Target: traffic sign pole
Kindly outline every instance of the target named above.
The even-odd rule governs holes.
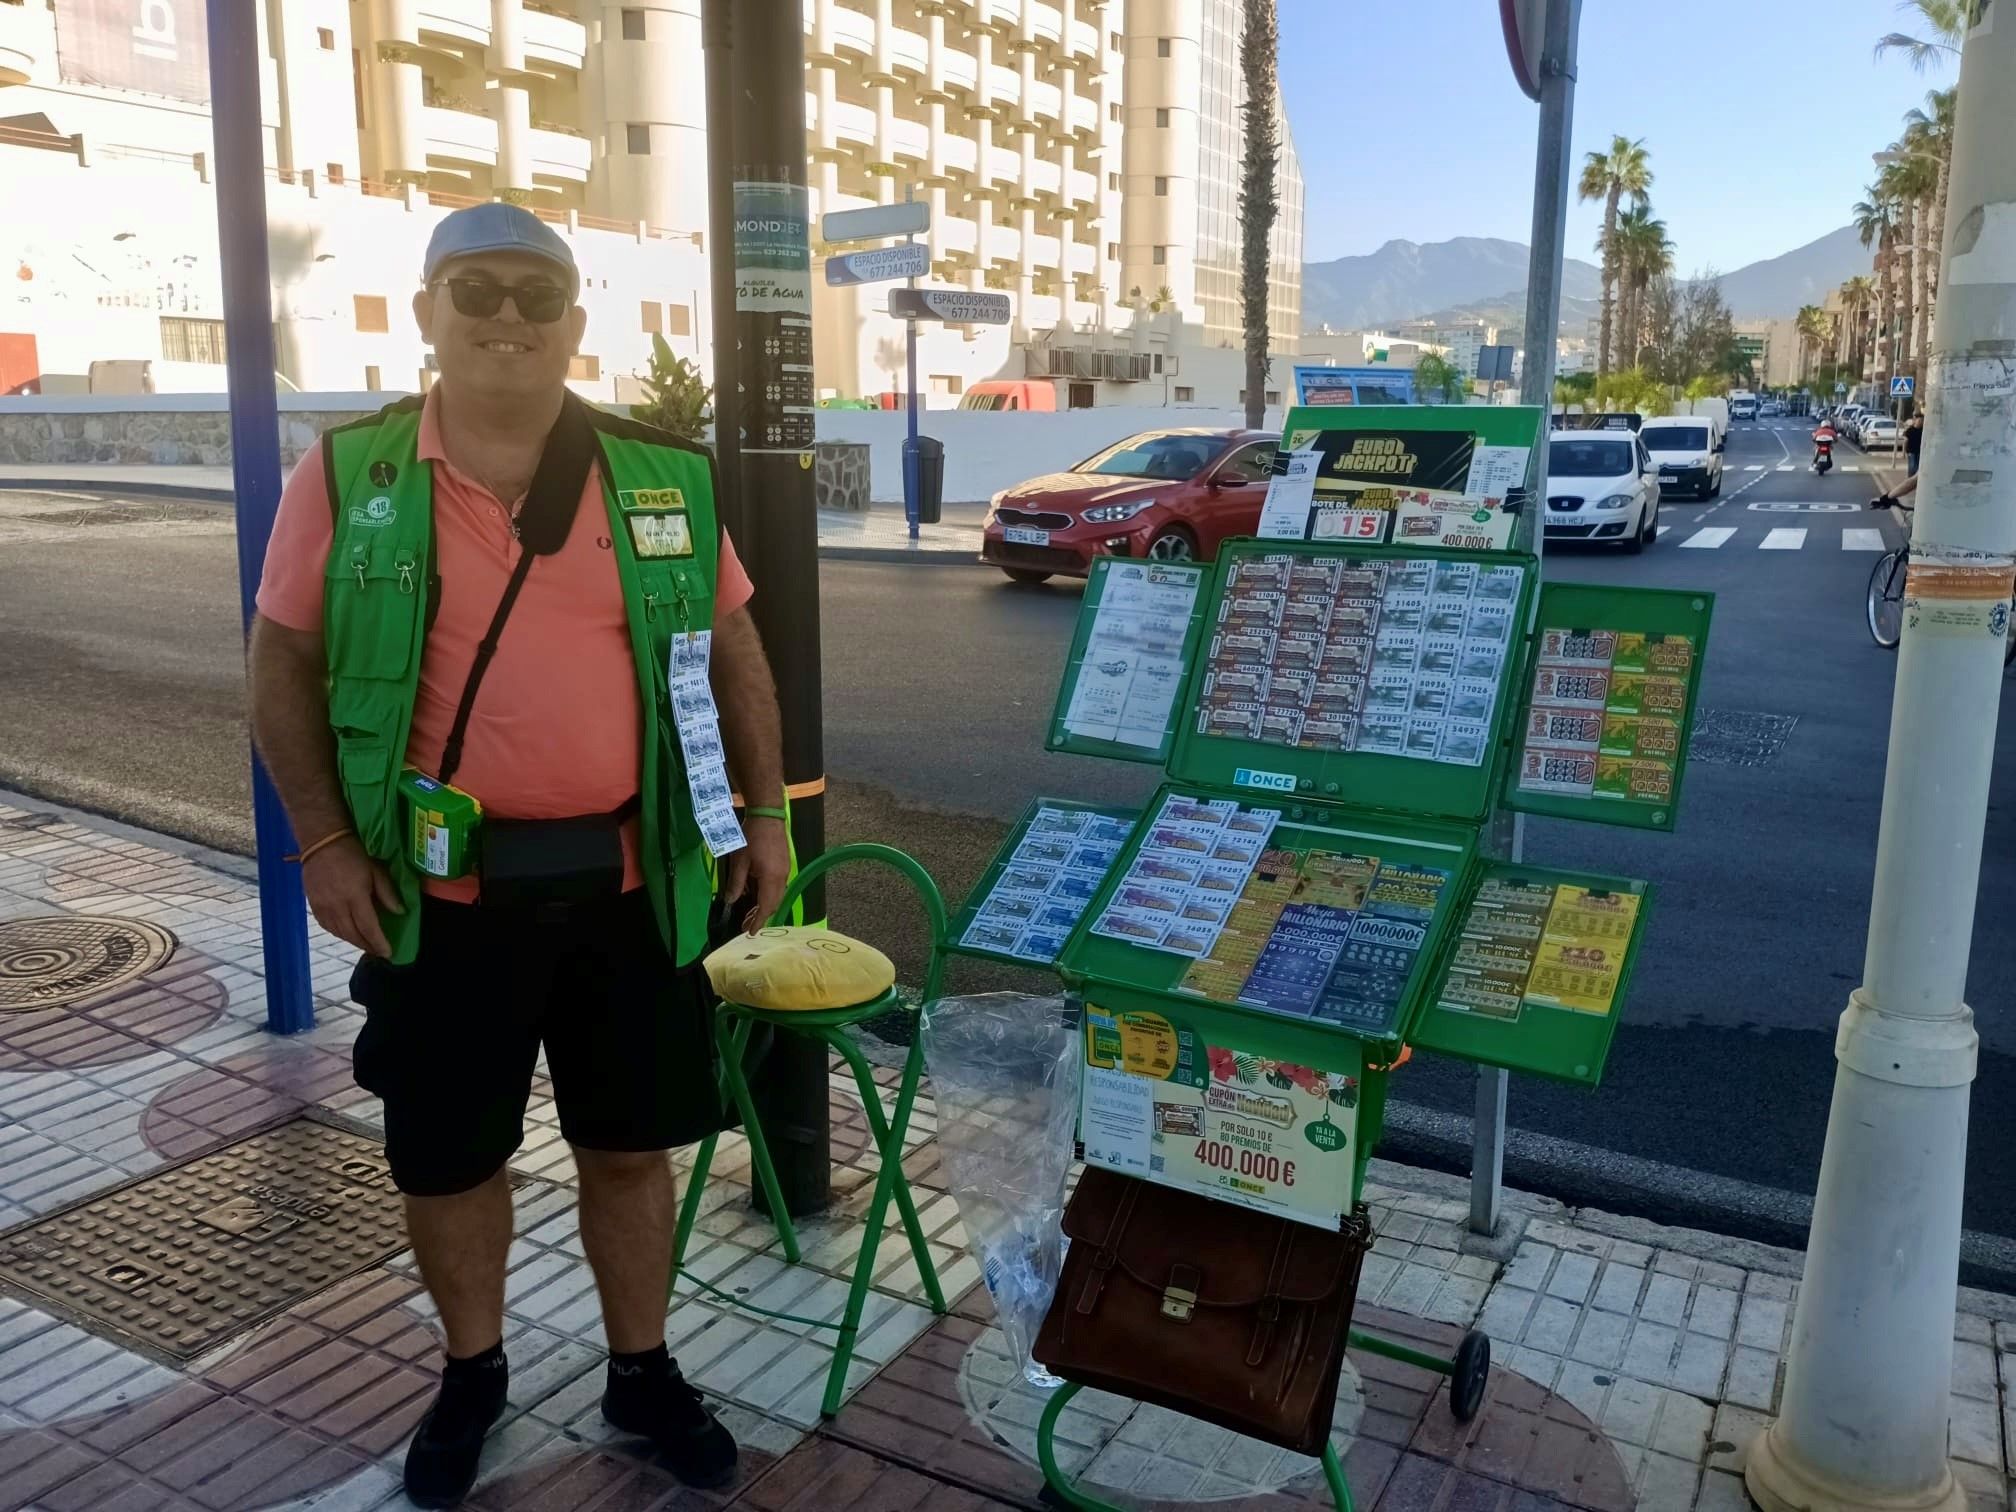
[[[903,476],[906,519],[909,539],[914,543],[919,539],[921,500],[921,460],[918,454],[917,330],[917,321],[913,318],[906,321],[906,345],[908,440],[904,454]],[[914,202],[914,184],[905,184],[905,203]],[[914,275],[908,280],[908,287],[914,289],[916,282]],[[906,244],[914,244],[914,231],[906,239]]]

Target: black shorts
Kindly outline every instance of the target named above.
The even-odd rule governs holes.
[[[699,965],[675,968],[659,936],[647,892],[638,889],[561,922],[542,921],[526,913],[424,899],[419,957],[403,968],[367,955],[352,974],[351,993],[368,1013],[352,1052],[357,1083],[383,1100],[388,1164],[399,1190],[414,1196],[454,1195],[482,1184],[519,1149],[537,1054],[543,1044],[563,1136],[577,1148],[651,1152],[690,1143],[721,1128],[708,990]]]

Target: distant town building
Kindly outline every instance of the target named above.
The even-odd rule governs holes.
[[[946,405],[983,377],[1056,377],[1064,403],[1234,404],[1243,379],[1238,299],[1239,3],[1229,0],[1122,11],[1095,0],[882,0],[870,7],[812,0],[805,7],[810,207],[820,213],[902,198],[906,182],[932,207],[930,283],[1010,293],[1010,327],[920,327],[920,386]],[[705,116],[698,0],[272,0],[253,9],[260,31],[276,332],[282,376],[304,389],[409,391],[429,382],[428,358],[406,311],[432,224],[457,205],[501,197],[528,206],[571,237],[584,272],[589,331],[574,386],[603,399],[632,398],[654,334],[706,368],[710,362]],[[94,0],[51,0],[50,7],[0,3],[0,169],[13,213],[0,219],[0,345],[33,341],[41,373],[82,375],[93,360],[146,359],[181,387],[222,388],[222,331],[202,13],[195,0],[161,0],[178,23],[164,44],[139,51]],[[887,315],[887,286],[826,290],[814,243],[815,386],[829,396],[889,393],[902,383],[902,328]],[[1269,310],[1277,352],[1292,353],[1298,336],[1303,184],[1285,116]]]

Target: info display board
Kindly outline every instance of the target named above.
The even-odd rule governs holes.
[[[1713,607],[1713,594],[1672,590],[1547,583],[1540,592],[1537,629],[1502,801],[1512,809],[1669,832],[1674,827]]]
[[[1638,948],[1651,912],[1652,888],[1643,882],[1578,874],[1500,861],[1485,861],[1409,1039],[1417,1047],[1469,1060],[1592,1086],[1599,1083]]]
[[[1159,792],[1058,959],[1059,972],[1094,996],[1100,988],[1160,995],[1169,1003],[1227,1010],[1237,1018],[1304,1024],[1397,1048],[1467,878],[1476,832],[1469,826],[1169,785]]]
[[[1183,700],[1185,676],[1202,624],[1204,588],[1211,574],[1209,566],[1101,556],[1093,562],[1046,742],[1046,749],[1161,764],[1166,758]]]
[[[1172,777],[1191,782],[1475,821],[1484,817],[1493,791],[1493,759],[1512,711],[1506,681],[1516,667],[1536,571],[1532,558],[1511,553],[1241,540],[1222,547],[1184,717],[1167,761]]]
[[[1533,450],[1541,435],[1543,416],[1537,408],[1505,406],[1381,406],[1349,409],[1315,406],[1291,411],[1256,535],[1268,539],[1415,544],[1470,550],[1508,549],[1518,511],[1526,505]]]
[[[948,931],[953,951],[1025,966],[1051,966],[1105,880],[1137,821],[1134,810],[1039,796],[1026,809],[952,920]]]
[[[1093,992],[1086,998],[1079,1132],[1085,1162],[1334,1230],[1352,1209],[1360,1150],[1358,1122],[1363,1067],[1356,1044],[1342,1037],[1311,1038],[1218,1023],[1178,1006],[1121,1006]]]

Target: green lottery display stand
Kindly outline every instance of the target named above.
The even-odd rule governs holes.
[[[1408,407],[1292,411],[1258,537],[1229,542],[1211,565],[1101,559],[1089,581],[1047,742],[1049,748],[1159,764],[1166,778],[1140,815],[1046,798],[1032,804],[951,924],[953,950],[1054,969],[1082,1004],[1084,1057],[1078,1134],[1086,1163],[1333,1230],[1353,1212],[1381,1132],[1388,1079],[1414,1048],[1594,1087],[1599,1083],[1653,899],[1648,882],[1533,867],[1488,855],[1483,830],[1496,808],[1663,830],[1673,826],[1713,605],[1710,594],[1541,582],[1537,557],[1511,548],[1543,422],[1537,409]],[[1353,1329],[1353,1346],[1451,1375],[1451,1408],[1467,1419],[1482,1397],[1489,1343],[1473,1333],[1447,1361]],[[1038,1439],[1051,1488],[1072,1506],[1100,1508],[1056,1469],[1049,1439],[1069,1386],[1054,1396]],[[1350,1503],[1333,1450],[1323,1464],[1340,1508]]]

